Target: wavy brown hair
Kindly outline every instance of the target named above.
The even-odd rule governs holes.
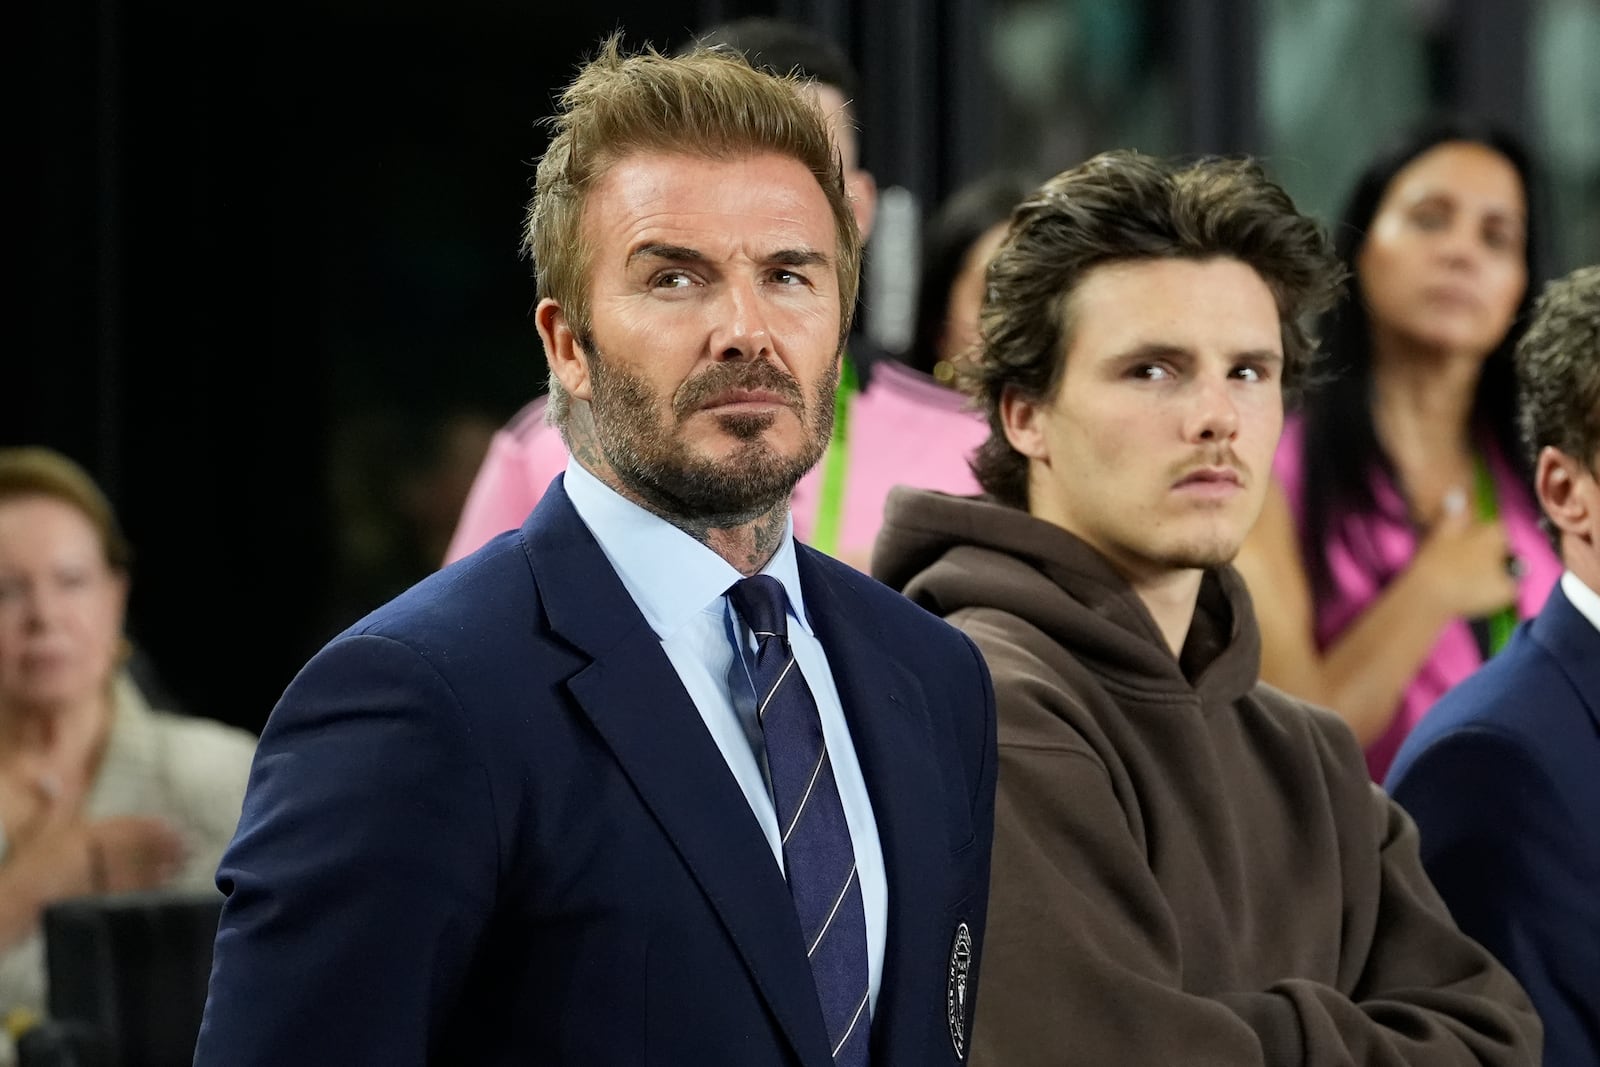
[[[1291,399],[1307,376],[1316,348],[1310,322],[1334,301],[1344,275],[1322,226],[1297,211],[1291,199],[1252,159],[1210,157],[1184,162],[1123,150],[1104,153],[1045,182],[1015,210],[1007,235],[988,268],[979,357],[967,368],[965,383],[982,404],[990,423],[990,437],[973,459],[972,468],[982,487],[997,500],[1015,507],[1027,507],[1028,460],[1007,441],[1000,414],[1001,397],[1011,389],[1037,401],[1047,401],[1059,387],[1071,341],[1070,299],[1086,276],[1098,266],[1142,260],[1234,258],[1255,269],[1273,294],[1279,314],[1284,352],[1283,386]]]

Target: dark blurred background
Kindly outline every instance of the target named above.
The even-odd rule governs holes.
[[[1020,166],[1044,177],[1105,147],[1258,153],[1307,210],[1328,218],[1370,150],[1405,122],[1438,104],[1480,111],[1514,125],[1542,152],[1560,213],[1557,271],[1600,258],[1600,0],[792,0],[786,3],[558,4],[504,0],[323,0],[243,9],[184,0],[22,0],[13,68],[23,75],[11,141],[21,277],[0,370],[0,443],[49,443],[85,463],[113,496],[137,551],[130,628],[184,708],[258,730],[295,669],[328,637],[435,566],[490,432],[543,386],[529,265],[518,256],[520,220],[551,99],[579,62],[609,30],[668,49],[720,19],[772,13],[824,30],[842,43],[862,73],[863,160],[886,193],[868,259],[863,317],[890,352],[908,339],[918,227],[944,195],[991,166]]]

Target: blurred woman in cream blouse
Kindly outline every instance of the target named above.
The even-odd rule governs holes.
[[[67,458],[43,448],[0,448],[0,1015],[13,1035],[44,1011],[46,996],[40,918],[46,905],[74,896],[154,889],[214,891],[214,871],[236,825],[255,744],[253,734],[217,721],[153,710],[127,673],[128,644],[122,636],[130,554],[109,503],[88,474]]]

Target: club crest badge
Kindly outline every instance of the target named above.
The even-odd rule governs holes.
[[[967,1052],[968,1005],[972,960],[972,940],[968,925],[963,921],[956,928],[949,959],[946,1000],[947,1019],[954,1049],[958,1059],[965,1060]]]

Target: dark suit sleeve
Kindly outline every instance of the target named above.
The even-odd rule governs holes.
[[[981,753],[973,780],[972,801],[972,824],[974,828],[974,846],[979,860],[974,882],[973,914],[986,917],[990,888],[998,766],[997,719],[996,699],[989,670],[977,646],[964,634],[960,634],[973,658],[982,691],[977,705],[982,713],[969,716],[969,727],[979,735],[967,749]],[[976,1010],[977,999],[982,989],[982,951],[986,933],[986,922],[980,920],[975,932],[977,948],[973,963],[973,985],[967,1008],[969,1033]]]
[[[492,905],[500,849],[487,776],[450,689],[421,655],[382,636],[340,638],[312,660],[287,690],[262,733],[238,831],[219,868],[217,883],[226,895],[205,1014],[194,1063],[232,1067],[340,1064],[421,1065],[438,1041],[437,1023],[452,1007]]]
[[[1545,1025],[1545,1063],[1554,1067],[1600,1064],[1600,858],[1583,838],[1594,813],[1577,813],[1535,757],[1521,742],[1493,730],[1471,729],[1455,733],[1428,747],[1393,785],[1395,799],[1409,810],[1421,830],[1423,863],[1459,925],[1503,961],[1526,988]]]

